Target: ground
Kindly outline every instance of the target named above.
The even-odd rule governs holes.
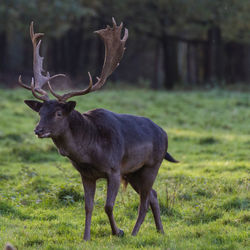
[[[146,90],[106,90],[75,98],[77,102],[77,110],[84,112],[90,109],[101,107],[120,113],[128,113],[148,117],[165,129],[169,137],[169,152],[181,162],[175,165],[164,160],[154,186],[158,193],[165,235],[157,234],[152,215],[150,210],[137,236],[132,238],[131,233],[136,220],[139,198],[129,185],[125,193],[121,188],[117,197],[114,213],[118,226],[124,230],[126,236],[119,238],[111,235],[111,230],[104,209],[106,193],[106,182],[102,180],[98,182],[91,231],[91,241],[86,243],[82,240],[84,229],[84,198],[79,174],[73,168],[67,159],[60,156],[50,139],[38,140],[32,132],[39,117],[22,102],[26,98],[33,98],[31,94],[24,90],[0,90],[0,237],[0,249],[9,241],[19,249],[133,249],[137,248],[158,249],[249,249],[250,199],[249,195],[250,143],[250,100],[249,93],[231,92],[218,90],[198,92],[157,92]]]

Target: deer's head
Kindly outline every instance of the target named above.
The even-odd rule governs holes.
[[[34,33],[33,21],[30,26],[30,34],[33,47],[33,67],[34,77],[31,81],[31,87],[22,82],[21,75],[19,78],[19,83],[22,87],[31,91],[34,97],[42,101],[42,102],[31,100],[25,100],[25,102],[30,108],[39,113],[40,117],[40,120],[35,129],[35,132],[39,138],[49,137],[54,138],[64,133],[67,128],[69,123],[68,119],[70,114],[74,109],[76,105],[76,102],[67,100],[75,96],[84,95],[100,89],[105,83],[107,79],[118,66],[121,59],[122,59],[125,48],[125,43],[128,37],[128,31],[126,28],[122,39],[120,38],[123,25],[122,23],[118,27],[113,17],[113,27],[107,26],[108,28],[95,31],[102,39],[104,41],[105,49],[105,57],[102,71],[100,76],[94,84],[90,73],[88,73],[89,77],[89,84],[87,88],[83,90],[75,91],[61,95],[57,94],[52,88],[50,84],[51,80],[57,77],[65,77],[65,75],[61,74],[50,76],[48,72],[44,76],[43,64],[43,58],[39,54],[41,42],[40,38],[45,34],[41,33]],[[49,100],[49,94],[42,88],[47,84],[51,93],[57,100]]]

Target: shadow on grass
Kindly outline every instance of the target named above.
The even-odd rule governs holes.
[[[230,198],[225,201],[222,206],[226,211],[235,210],[233,209],[238,210],[248,210],[250,207],[250,199],[246,198],[232,197],[234,198]]]
[[[10,175],[2,174],[0,174],[0,181],[3,181],[8,180],[12,177]]]
[[[199,140],[199,144],[203,145],[207,145],[212,144],[219,143],[219,140],[211,136],[209,137],[202,138]]]
[[[11,216],[13,218],[17,218],[21,220],[27,220],[32,219],[32,217],[28,215],[24,214],[17,209],[12,206],[9,205],[5,203],[0,201],[0,215],[3,216]]]
[[[33,247],[36,246],[37,248],[43,245],[44,244],[44,240],[39,239],[37,238],[38,239],[27,240],[25,244],[25,246],[29,247]]]
[[[180,219],[182,218],[182,216],[180,212],[176,209],[172,207],[168,207],[160,201],[159,203],[160,207],[160,212],[162,216],[166,216],[175,217],[177,220],[177,218]]]

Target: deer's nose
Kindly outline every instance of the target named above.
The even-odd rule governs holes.
[[[34,131],[36,135],[41,135],[43,132],[43,128],[36,128]]]

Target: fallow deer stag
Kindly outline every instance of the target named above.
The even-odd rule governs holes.
[[[75,91],[62,95],[57,94],[50,85],[51,80],[62,75],[44,75],[42,65],[43,59],[39,54],[42,34],[33,32],[33,22],[30,26],[30,33],[34,52],[33,61],[34,80],[32,77],[31,86],[25,85],[19,76],[19,84],[32,92],[35,97],[43,101],[25,100],[26,104],[40,115],[40,120],[34,131],[39,138],[51,138],[58,149],[60,154],[69,158],[73,165],[79,172],[81,176],[85,194],[85,225],[84,240],[90,240],[90,227],[97,179],[102,178],[107,179],[107,196],[105,210],[108,216],[113,235],[121,236],[125,233],[117,227],[113,214],[113,208],[120,184],[121,179],[130,184],[140,196],[140,203],[138,217],[132,233],[135,237],[138,232],[150,204],[152,210],[157,230],[162,233],[164,232],[160,216],[160,210],[156,192],[152,187],[163,159],[173,162],[178,162],[167,152],[168,144],[167,134],[158,126],[147,118],[124,114],[117,114],[104,109],[96,109],[88,111],[82,114],[75,110],[76,101],[66,101],[72,97],[86,94],[100,89],[105,83],[107,79],[116,68],[123,56],[125,43],[128,37],[128,32],[126,28],[122,40],[121,35],[123,24],[117,25],[113,18],[113,27],[108,27],[95,32],[103,39],[105,47],[105,58],[101,74],[94,85],[89,72],[89,85],[85,90]],[[51,92],[58,100],[50,100],[47,92],[41,88],[47,83]]]

